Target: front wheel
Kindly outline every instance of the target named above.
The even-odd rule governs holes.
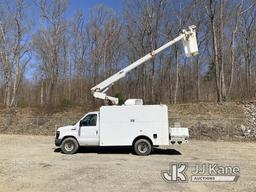
[[[79,147],[78,142],[76,141],[77,140],[71,137],[64,139],[61,145],[61,149],[63,153],[68,154],[72,154],[76,153]]]
[[[134,150],[136,154],[141,156],[145,156],[150,154],[152,150],[152,146],[150,142],[146,139],[140,139],[136,141],[134,145]]]

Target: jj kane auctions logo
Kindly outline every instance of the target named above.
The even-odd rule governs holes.
[[[240,168],[237,166],[224,166],[216,164],[196,164],[190,167],[188,163],[180,163],[174,162],[176,163],[170,163],[169,168],[169,170],[165,170],[161,171],[161,176],[165,182],[187,182],[189,181],[189,177],[187,176],[188,168],[192,168],[192,170],[190,170],[191,175],[190,180],[192,182],[235,182],[238,180],[240,172]]]

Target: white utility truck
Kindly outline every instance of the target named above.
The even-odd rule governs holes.
[[[169,128],[168,117],[168,109],[166,105],[143,105],[143,99],[129,99],[122,105],[118,105],[118,98],[113,97],[106,95],[106,91],[117,81],[125,76],[129,72],[153,57],[158,53],[169,47],[173,44],[181,40],[183,41],[184,50],[187,57],[189,57],[198,54],[198,50],[196,37],[195,26],[190,26],[188,31],[184,30],[182,32],[178,37],[159,48],[153,51],[102,82],[91,89],[94,97],[102,99],[113,105],[107,106],[102,106],[99,111],[88,113],[83,117],[74,125],[67,126],[58,128],[56,133],[55,144],[57,146],[61,146],[62,153],[71,154],[76,153],[80,146],[132,146],[136,155],[146,155],[150,154],[154,146],[160,146],[173,144],[177,143],[180,144],[188,141],[189,133],[187,128],[176,127],[174,128]]]

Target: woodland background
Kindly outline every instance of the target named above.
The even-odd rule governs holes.
[[[64,0],[18,0],[14,1],[0,0],[0,103],[3,107],[66,106],[93,106],[101,102],[94,99],[90,92],[90,88],[129,64],[177,36],[182,30],[192,24],[197,26],[199,49],[199,55],[192,58],[185,58],[181,42],[158,55],[152,60],[139,67],[113,86],[109,91],[109,95],[116,95],[122,100],[126,98],[143,98],[146,103],[181,103],[207,101],[221,102],[246,100],[255,98],[256,94],[256,2],[252,0],[184,0],[180,1],[168,0],[140,0],[122,1],[122,10],[116,11],[103,5],[99,5],[86,13],[78,9],[74,15],[70,16],[67,11],[70,1]],[[37,15],[31,15],[31,8],[36,9]]]

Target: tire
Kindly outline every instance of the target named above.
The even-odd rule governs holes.
[[[152,146],[150,142],[146,139],[140,139],[136,141],[134,145],[134,150],[135,154],[142,156],[145,156],[150,154],[152,150]]]
[[[64,139],[61,145],[61,149],[64,154],[75,154],[77,151],[79,147],[79,145],[77,141],[75,141],[77,140],[71,137],[67,137],[69,138]]]

